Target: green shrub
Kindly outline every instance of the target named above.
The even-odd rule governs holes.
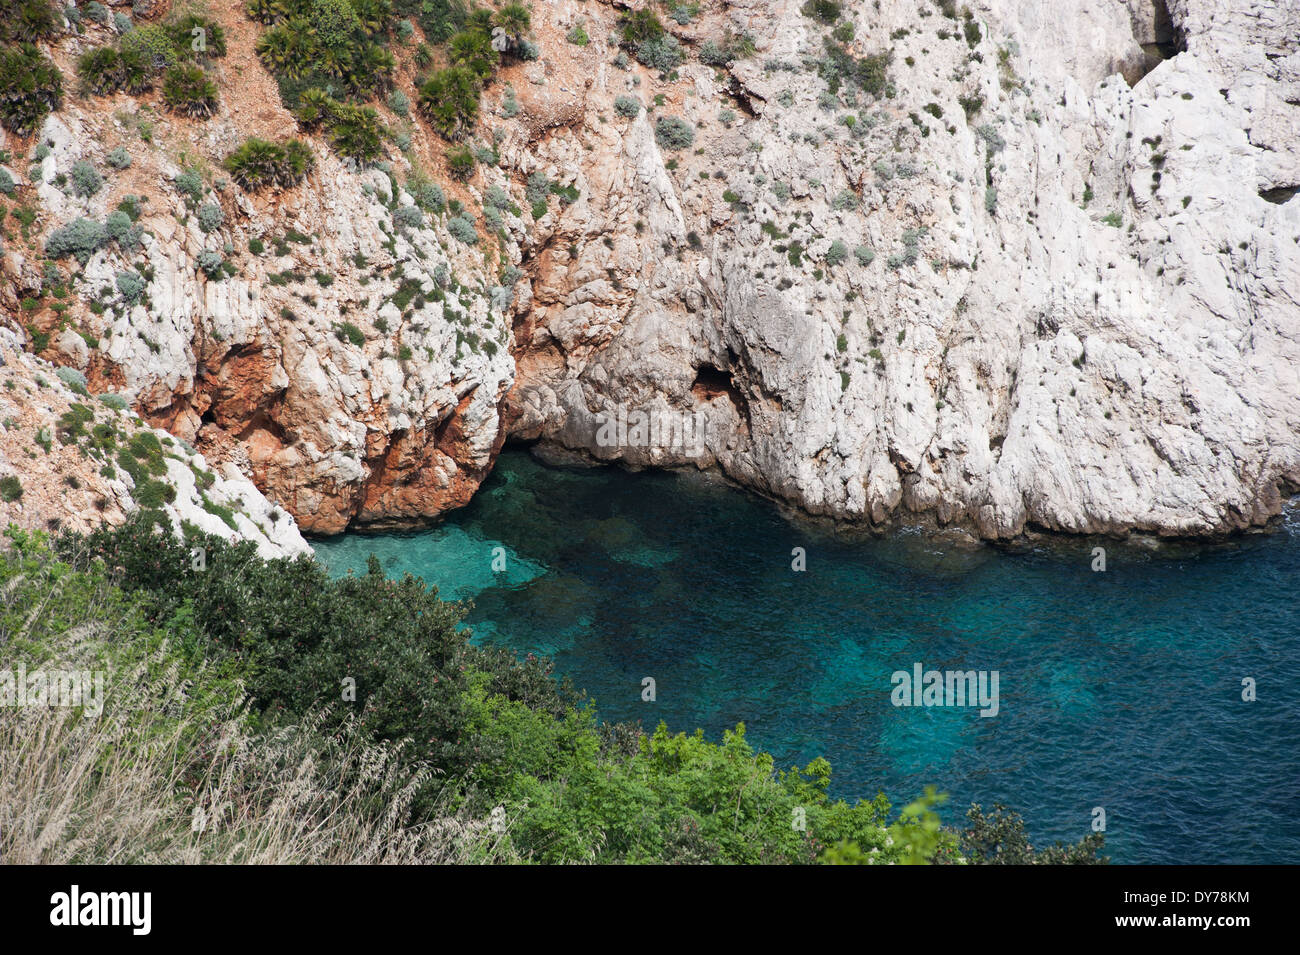
[[[824,260],[827,266],[832,267],[842,264],[848,258],[848,249],[846,245],[843,241],[836,239],[831,244],[827,252]]]
[[[0,169],[0,195],[12,196],[16,189],[16,184],[12,177],[7,170]]]
[[[665,35],[665,30],[657,15],[651,9],[642,9],[628,12],[623,15],[620,22],[623,44],[634,49],[645,42],[658,40]]]
[[[196,267],[210,279],[217,280],[224,274],[224,260],[221,254],[213,250],[203,250],[196,258]]]
[[[420,208],[414,205],[404,205],[398,207],[393,214],[393,221],[395,226],[402,229],[408,229],[421,228],[424,224],[424,215]]]
[[[614,107],[616,112],[620,115],[627,118],[634,118],[640,114],[642,108],[642,104],[639,100],[631,96],[621,95],[615,98]]]
[[[856,193],[851,189],[846,189],[837,194],[832,201],[832,207],[837,210],[849,210],[857,207],[860,200]]]
[[[5,502],[12,503],[20,499],[23,493],[23,488],[20,479],[12,474],[0,479],[0,496]]]
[[[171,67],[164,73],[162,92],[163,102],[172,111],[192,118],[205,119],[213,115],[218,108],[218,94],[216,84],[209,79],[203,69],[196,65],[180,65]]]
[[[661,148],[672,150],[680,150],[690,147],[694,141],[694,129],[684,120],[679,117],[671,116],[663,116],[657,120],[655,130],[656,141]]]
[[[589,46],[590,38],[582,23],[579,22],[567,33],[565,39],[571,44],[583,47]]]
[[[79,160],[73,164],[69,175],[75,195],[83,197],[94,196],[102,187],[104,182],[103,178],[88,160]]]
[[[203,180],[198,171],[191,168],[185,170],[176,177],[174,184],[178,191],[192,203],[197,203],[202,197],[205,191]]]
[[[660,38],[643,42],[635,50],[635,58],[646,67],[657,70],[662,74],[666,74],[681,64],[686,57],[677,38],[668,33]]]
[[[146,283],[137,273],[123,272],[117,275],[115,279],[115,286],[126,301],[133,304],[139,299],[146,287]]]
[[[364,346],[365,342],[365,336],[359,327],[350,322],[345,321],[336,326],[336,336],[340,342],[346,341],[359,348]]]
[[[875,253],[871,247],[864,245],[860,245],[854,249],[854,255],[859,265],[864,267],[868,266],[874,261]]]
[[[61,106],[63,93],[62,76],[58,68],[31,43],[0,48],[0,125],[19,136],[30,136],[39,128],[48,114]]]
[[[479,113],[479,84],[472,71],[462,66],[454,66],[433,73],[420,88],[418,95],[418,105],[435,130],[446,139],[455,141],[462,138],[473,128]]]
[[[452,65],[467,68],[480,82],[487,82],[491,77],[499,61],[498,51],[493,47],[490,34],[479,30],[470,29],[461,32],[452,37],[448,45],[448,56]]]
[[[461,146],[447,150],[446,157],[449,171],[452,176],[459,180],[466,180],[472,175],[476,165],[476,160],[473,152],[469,148]]]
[[[56,259],[74,255],[83,266],[95,252],[108,242],[109,236],[104,226],[89,219],[79,218],[65,226],[51,232],[46,241],[46,254],[50,257]]]
[[[198,208],[196,214],[197,223],[202,233],[213,233],[222,227],[224,216],[220,205],[213,203],[207,203]]]
[[[450,234],[460,242],[470,245],[477,244],[479,237],[473,219],[465,211],[451,218],[447,222],[447,227]]]
[[[11,43],[34,43],[38,41],[51,38],[57,34],[61,27],[60,19],[56,14],[49,0],[14,0],[12,5],[7,4],[3,19],[0,23],[0,42]]]
[[[175,49],[209,57],[220,58],[226,56],[227,50],[224,29],[219,23],[208,17],[193,13],[187,13],[169,22],[164,27]]]
[[[801,9],[803,14],[827,26],[833,25],[840,17],[842,10],[841,4],[835,0],[806,0]]]
[[[154,72],[161,72],[179,65],[190,58],[190,50],[188,40],[182,49],[178,49],[174,37],[160,24],[151,23],[142,25],[123,36],[119,42],[119,49],[122,55],[130,54],[139,58],[142,63]]]
[[[110,167],[119,170],[123,170],[130,167],[132,161],[130,156],[124,147],[118,147],[107,154],[106,161]]]
[[[335,103],[327,127],[327,137],[331,145],[339,155],[353,160],[361,165],[367,165],[377,160],[383,154],[383,127],[378,114],[373,107],[361,106],[345,103]]]
[[[223,167],[240,186],[253,192],[269,186],[287,187],[296,185],[314,168],[315,158],[308,145],[295,138],[278,144],[251,137],[223,159]]]

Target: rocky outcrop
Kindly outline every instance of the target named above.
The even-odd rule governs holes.
[[[1300,484],[1300,203],[1284,201],[1296,184],[1300,13],[1286,5],[1175,1],[1164,11],[1110,2],[1050,6],[1009,0],[971,5],[970,24],[922,4],[845,4],[858,55],[892,49],[891,95],[833,94],[816,70],[827,31],[790,3],[730,3],[724,18],[695,26],[703,36],[748,28],[760,50],[721,73],[691,65],[675,85],[602,67],[587,93],[583,195],[562,224],[563,238],[538,254],[534,309],[517,330],[521,355],[513,402],[518,432],[633,465],[716,465],[739,482],[817,513],[878,522],[924,514],[1001,538],[1033,526],[1079,533],[1143,530],[1172,535],[1218,534],[1265,523]],[[631,408],[653,417],[708,416],[704,449],[600,444],[599,424]],[[615,95],[664,96],[655,113],[680,115],[698,130],[693,148],[666,155],[655,144],[648,115],[609,127],[598,122]],[[561,137],[535,149],[552,163],[579,158]],[[1150,68],[1141,44],[1174,37],[1177,48]]]
[[[22,350],[20,338],[0,328],[0,525],[43,531],[89,531],[102,524],[117,526],[142,508],[159,512],[178,532],[184,523],[222,537],[255,542],[261,557],[287,557],[312,553],[290,513],[270,502],[234,466],[213,467],[187,443],[146,424],[115,394],[99,400],[88,393],[83,375],[66,367],[54,367]]]
[[[533,7],[539,60],[508,65],[485,93],[476,144],[498,156],[462,187],[443,172],[443,145],[420,123],[385,114],[411,141],[368,172],[346,167],[317,139],[318,168],[300,187],[252,195],[223,180],[219,161],[246,136],[299,134],[251,51],[255,30],[231,27],[219,115],[205,123],[149,115],[136,99],[70,102],[44,126],[42,158],[8,169],[36,197],[42,236],[84,215],[100,221],[127,196],[144,196],[138,252],[110,246],[89,259],[62,311],[41,290],[52,280],[31,248],[7,248],[0,303],[45,356],[85,372],[92,390],[123,392],[146,419],[241,472],[312,532],[415,523],[469,500],[508,435],[625,466],[718,468],[737,483],[819,514],[877,525],[923,517],[1002,539],[1035,527],[1067,532],[1216,535],[1266,524],[1300,485],[1300,264],[1300,14],[1293,5],[1201,0],[1101,0],[1060,6],[1022,0],[957,3],[846,3],[836,26],[806,16],[797,0],[736,0],[708,5],[691,23],[666,21],[688,55],[675,69],[649,69],[617,48],[617,19],[628,4],[565,1]],[[477,220],[477,243],[443,214],[406,215],[424,168]],[[119,146],[134,160],[89,199],[73,195],[65,180],[77,159],[103,160]],[[889,52],[887,83],[860,67]],[[85,41],[72,38],[54,50],[65,68]],[[201,226],[198,206],[221,208],[218,227]],[[145,281],[134,298],[120,291],[123,272]],[[661,121],[681,120],[676,140],[656,133]],[[564,41],[580,21],[591,44]],[[413,93],[411,70],[399,64],[399,85]]]

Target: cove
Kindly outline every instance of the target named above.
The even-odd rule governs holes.
[[[372,552],[391,577],[414,572],[448,599],[471,598],[473,639],[554,658],[557,671],[592,696],[602,717],[710,735],[744,721],[751,743],[791,766],[823,755],[833,764],[832,794],[851,799],[884,793],[899,806],[933,783],[952,797],[940,815],[956,826],[970,803],[1004,803],[1022,814],[1035,846],[1087,835],[1098,806],[1105,811],[1107,854],[1118,863],[1284,863],[1300,856],[1300,510],[1293,504],[1276,532],[1215,545],[1149,547],[1066,538],[1014,549],[963,543],[942,534],[907,529],[874,539],[791,518],[766,501],[695,474],[554,469],[520,450],[507,450],[473,501],[426,530],[376,535],[354,533],[312,542],[331,573],[363,572]],[[891,675],[918,665],[940,671],[998,671],[998,715],[984,719],[975,707],[893,705]],[[1107,548],[1106,571],[1094,572],[1093,547]],[[793,549],[804,548],[807,569],[792,571]],[[654,679],[654,702],[641,699],[646,677]],[[1256,700],[1243,701],[1243,680],[1254,681]]]

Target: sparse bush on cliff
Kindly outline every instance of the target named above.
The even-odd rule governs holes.
[[[20,45],[0,47],[0,125],[19,136],[30,136],[37,130],[50,112],[60,107],[63,93],[62,76],[55,64],[33,44],[25,43]]]
[[[224,275],[224,260],[221,254],[213,250],[203,250],[196,258],[196,267],[210,279],[217,280]]]
[[[685,54],[677,38],[670,34],[665,34],[658,39],[646,41],[637,46],[634,54],[637,60],[648,68],[657,70],[662,74],[666,74],[681,64],[685,58]]]
[[[467,147],[455,147],[448,150],[446,156],[449,172],[455,178],[462,181],[466,180],[472,176],[477,162],[473,152]]]
[[[88,160],[79,160],[72,165],[69,176],[74,194],[83,197],[93,196],[103,187],[104,179]]]
[[[396,228],[405,229],[421,228],[424,224],[424,214],[416,205],[401,205],[393,213],[393,221]]]
[[[224,159],[223,166],[240,186],[250,191],[256,191],[270,186],[287,187],[296,185],[314,169],[315,158],[307,144],[295,138],[279,144],[251,137]]]
[[[170,110],[192,118],[205,119],[215,114],[218,106],[218,94],[216,84],[209,79],[202,68],[196,65],[180,65],[169,68],[164,74],[162,91],[163,101]]]
[[[615,98],[614,107],[615,111],[620,115],[626,118],[634,118],[638,116],[642,109],[642,105],[640,101],[634,97],[625,95],[621,95]]]
[[[220,58],[226,56],[227,50],[224,29],[220,24],[211,18],[194,13],[186,13],[165,24],[164,27],[171,38],[173,46],[179,50],[190,50],[196,55]]]
[[[106,161],[109,166],[119,171],[129,168],[132,162],[130,154],[122,147],[118,147],[108,153],[106,157]]]
[[[12,5],[6,3],[6,11],[0,21],[0,42],[9,43],[33,43],[56,36],[61,27],[60,18],[56,15],[50,0],[13,0]]]
[[[339,155],[353,160],[361,165],[367,165],[377,160],[383,153],[383,127],[377,112],[373,107],[335,102],[326,125],[327,138],[334,149]]]
[[[23,493],[23,488],[20,480],[17,476],[11,475],[0,478],[0,496],[5,502],[12,503],[20,499]]]
[[[138,274],[130,272],[122,272],[115,277],[115,286],[126,302],[133,304],[138,301],[146,287],[146,283]]]
[[[831,26],[839,19],[843,6],[835,0],[807,0],[800,9],[804,15],[816,20],[823,25]]]
[[[684,120],[679,117],[671,116],[659,117],[656,123],[655,130],[656,141],[662,149],[679,150],[690,147],[694,141],[694,129]]]
[[[48,234],[46,242],[46,254],[55,259],[74,256],[83,266],[95,252],[108,242],[109,236],[104,226],[90,219],[80,218]]]
[[[447,220],[448,231],[454,238],[463,243],[470,245],[477,244],[479,237],[473,220],[467,212],[463,212]]]
[[[654,11],[650,9],[642,9],[626,12],[620,21],[623,43],[628,47],[634,49],[645,42],[658,40],[665,35],[664,26]]]
[[[446,139],[455,141],[462,138],[473,128],[479,113],[479,84],[471,71],[462,66],[455,66],[434,72],[419,89],[418,106],[436,131]]]
[[[215,203],[207,203],[198,208],[196,214],[197,223],[201,231],[205,233],[211,233],[220,229],[224,221],[224,217],[221,207]]]

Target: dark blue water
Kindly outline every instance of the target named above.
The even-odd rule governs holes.
[[[833,763],[833,794],[856,799],[883,791],[898,805],[932,782],[952,795],[944,819],[954,824],[970,802],[1007,804],[1022,813],[1035,845],[1087,835],[1097,807],[1105,810],[1107,850],[1115,861],[1139,863],[1294,862],[1300,852],[1300,516],[1294,509],[1280,532],[1227,545],[1170,550],[1107,544],[1107,571],[1092,571],[1094,541],[1059,541],[1015,552],[913,531],[873,540],[816,527],[749,495],[691,475],[548,469],[521,452],[507,452],[470,506],[425,532],[376,536],[348,535],[315,544],[331,571],[362,570],[371,551],[393,576],[409,571],[438,586],[444,598],[472,597],[474,638],[553,657],[559,670],[591,694],[604,718],[703,729],[713,738],[743,720],[752,742],[789,766],[822,755]],[[1000,712],[986,719],[970,708],[892,706],[891,674],[920,662],[927,668],[999,671]],[[641,701],[644,677],[656,680],[657,701]],[[790,569],[795,547],[806,549],[807,571]],[[1242,701],[1244,678],[1256,680],[1258,701]],[[505,557],[505,573],[493,572],[494,555]]]

